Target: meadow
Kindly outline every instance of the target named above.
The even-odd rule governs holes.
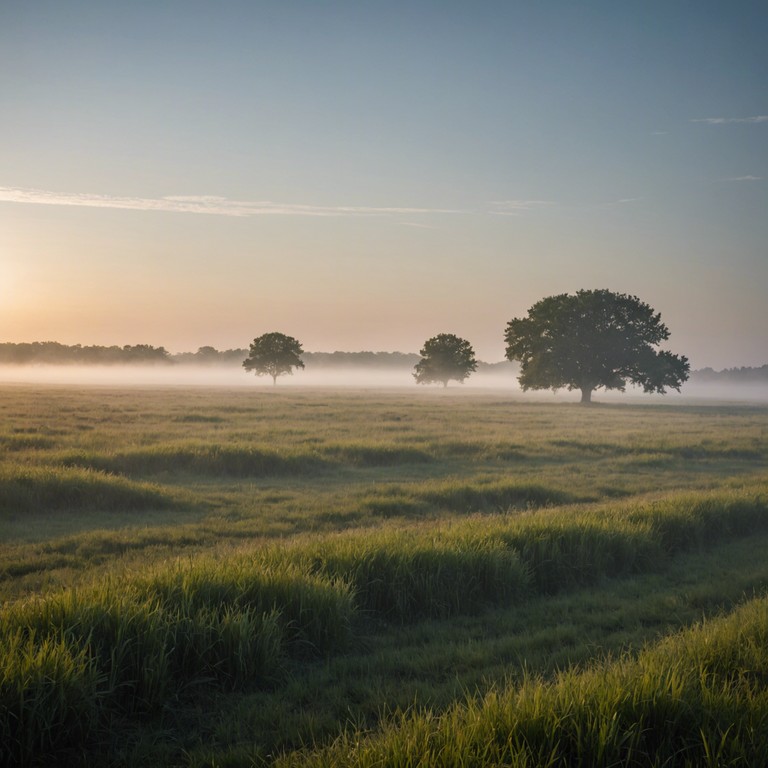
[[[760,765],[768,751],[768,405],[628,399],[589,407],[499,391],[374,389],[6,386],[0,395],[0,765],[211,766],[388,765]]]

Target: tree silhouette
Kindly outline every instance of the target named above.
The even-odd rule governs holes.
[[[257,376],[268,375],[272,377],[274,385],[280,375],[293,373],[292,368],[305,368],[300,356],[303,350],[299,341],[294,338],[278,332],[270,332],[254,339],[250,346],[249,354],[242,364],[246,371],[253,371]]]
[[[590,403],[593,390],[599,388],[624,390],[628,381],[642,386],[645,392],[665,393],[667,387],[679,390],[682,383],[688,378],[689,364],[686,357],[653,349],[661,342],[669,338],[669,329],[661,322],[660,314],[634,296],[603,290],[579,290],[575,295],[563,294],[544,298],[531,307],[526,318],[515,318],[508,323],[505,334],[507,359],[521,361],[521,374],[518,379],[523,390],[568,388],[581,390],[581,403]]]
[[[462,382],[478,367],[471,344],[467,341],[452,334],[440,334],[426,341],[420,352],[422,358],[415,366],[414,377],[417,383],[424,384],[439,382],[446,388],[449,380],[456,380]]]

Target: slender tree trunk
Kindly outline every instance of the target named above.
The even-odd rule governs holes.
[[[591,404],[591,397],[593,389],[589,387],[581,387],[581,404]]]
[[[277,375],[273,374],[272,376],[273,380],[273,386],[277,385],[276,384],[277,379]]]

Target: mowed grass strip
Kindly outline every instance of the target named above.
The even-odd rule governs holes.
[[[102,510],[114,512],[129,512],[133,510],[166,509],[176,505],[174,498],[158,486],[150,483],[133,481],[126,478],[97,470],[74,467],[41,467],[16,465],[0,468],[0,514],[20,515],[40,512],[78,510]]]
[[[768,598],[752,600],[727,617],[698,626],[671,637],[644,651],[639,657],[598,664],[588,671],[565,671],[551,684],[534,678],[455,706],[441,716],[427,710],[396,715],[372,736],[353,730],[345,731],[330,748],[293,752],[274,761],[275,767],[348,766],[552,766],[575,765],[606,766],[763,765],[768,748]]]

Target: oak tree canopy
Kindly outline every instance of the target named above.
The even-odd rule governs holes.
[[[442,383],[446,388],[449,380],[456,380],[463,383],[477,367],[473,349],[469,342],[452,334],[439,334],[425,342],[423,347],[420,351],[421,359],[415,366],[414,377],[417,383],[424,384],[437,382]]]
[[[643,387],[645,392],[665,393],[667,387],[677,390],[688,377],[690,367],[687,358],[653,348],[669,338],[669,331],[658,313],[637,297],[605,290],[581,290],[573,294],[561,294],[541,299],[529,309],[527,317],[513,319],[507,325],[505,335],[507,359],[521,361],[521,373],[518,380],[523,390],[568,388],[581,390],[581,403],[590,403],[593,390],[600,388],[624,391],[628,381]]]
[[[248,357],[244,360],[242,364],[246,371],[253,371],[257,376],[270,375],[275,385],[279,376],[293,373],[293,368],[304,368],[304,364],[300,357],[303,352],[300,342],[294,338],[278,332],[271,332],[258,337],[251,343]]]

